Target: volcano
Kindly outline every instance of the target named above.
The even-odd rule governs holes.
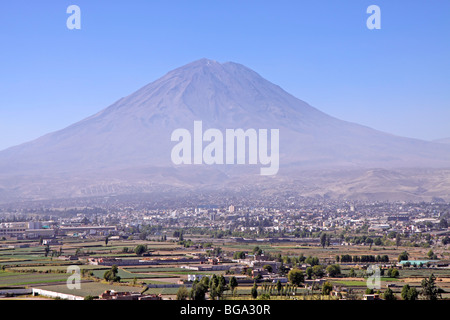
[[[274,181],[288,181],[301,178],[304,172],[320,172],[334,170],[361,172],[365,170],[382,169],[391,172],[401,169],[428,168],[433,171],[442,168],[448,168],[450,163],[450,145],[400,137],[334,118],[300,100],[241,64],[230,62],[222,63],[206,59],[201,59],[174,70],[94,115],[59,131],[48,134],[35,140],[0,152],[0,201],[22,200],[142,192],[161,187],[224,187],[230,182],[232,186],[248,183],[256,184]],[[232,128],[279,129],[279,172],[273,180],[258,176],[258,169],[249,166],[205,165],[177,166],[171,160],[171,151],[174,145],[171,139],[172,131],[181,128],[192,128],[195,121],[202,121],[204,129],[213,128],[224,130]],[[447,187],[437,192],[421,188],[421,192],[445,196],[450,193]],[[319,186],[317,192],[323,194],[329,191],[326,186]],[[447,183],[449,177],[441,172],[442,183]],[[393,174],[394,179],[405,179],[404,175]],[[410,186],[411,182],[404,182],[403,186]],[[361,176],[370,178],[366,171]],[[384,191],[389,192],[389,184]]]

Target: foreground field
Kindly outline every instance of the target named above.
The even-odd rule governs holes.
[[[175,298],[179,286],[186,281],[188,275],[206,276],[232,274],[230,275],[243,276],[240,272],[220,270],[210,271],[199,271],[181,268],[192,264],[188,259],[207,254],[212,248],[187,248],[175,242],[167,242],[119,240],[109,242],[90,240],[81,240],[70,238],[50,247],[50,254],[46,254],[44,246],[31,241],[6,241],[0,251],[0,288],[25,287],[35,287],[84,297],[91,295],[97,296],[106,290],[141,292],[144,284],[159,285],[146,290],[147,294],[160,294],[167,298]],[[347,254],[352,256],[371,255],[388,255],[391,264],[396,265],[398,254],[407,250],[411,259],[425,259],[429,248],[413,247],[370,247],[362,245],[348,246],[321,247],[316,245],[300,245],[293,243],[264,243],[259,242],[239,243],[228,240],[221,242],[216,241],[214,247],[219,248],[223,256],[230,261],[236,251],[241,251],[251,256],[253,248],[258,247],[266,254],[284,259],[302,256],[307,257],[317,257],[325,267],[336,262],[336,256]],[[400,270],[399,278],[382,277],[381,282],[381,292],[389,285],[395,294],[399,295],[403,286],[408,284],[419,289],[421,281],[432,273],[437,277],[437,285],[443,290],[442,297],[447,299],[450,295],[450,269],[405,268]],[[351,289],[361,297],[368,286],[364,277],[364,264],[343,264],[341,266],[341,277],[328,279],[334,287]],[[113,258],[133,261],[133,265],[119,266],[117,275],[121,278],[121,285],[101,281],[105,273],[111,267],[88,264],[88,258]],[[80,290],[74,291],[67,288],[66,282],[69,276],[66,268],[71,265],[77,265],[83,272],[83,280]],[[249,282],[240,284],[234,292],[230,290],[225,291],[223,297],[227,299],[250,299],[253,279],[247,278]],[[319,299],[314,292],[304,288],[298,288],[295,294],[288,296],[272,294],[270,299]],[[149,254],[145,259],[158,261],[157,265],[139,265],[139,260],[144,259],[134,254],[134,248],[140,244],[147,246]],[[77,260],[68,261],[58,258],[64,256],[80,255]],[[446,250],[435,251],[444,258],[449,255]],[[357,277],[350,277],[351,268],[356,270]],[[176,263],[174,259],[185,259],[182,264]],[[260,284],[259,293],[263,293]]]

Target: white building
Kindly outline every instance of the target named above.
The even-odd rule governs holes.
[[[205,278],[205,275],[197,274],[188,274],[188,276],[187,280],[191,282],[194,282],[196,280],[200,281],[204,276]]]

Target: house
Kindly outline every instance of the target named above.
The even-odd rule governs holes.
[[[346,299],[347,297],[348,292],[345,290],[337,290],[339,289],[331,291],[330,295],[333,297],[338,297],[340,299]]]
[[[265,275],[268,275],[269,273],[268,271],[261,268],[256,268],[258,269],[253,269],[252,272],[252,277],[254,278],[258,276],[262,276],[261,277]]]
[[[42,244],[45,245],[61,245],[61,242],[57,241],[59,240],[53,239],[44,239],[43,241],[42,239]]]
[[[61,260],[68,261],[72,261],[79,260],[79,258],[78,257],[73,255],[68,255],[70,256],[59,256],[58,259]]]
[[[272,283],[278,283],[276,282],[280,281],[280,283],[287,283],[288,281],[289,280],[285,277],[278,277],[274,278],[270,278],[272,279]]]
[[[113,290],[106,290],[99,296],[99,300],[162,300],[161,295],[143,295],[139,293],[135,292],[117,292]]]

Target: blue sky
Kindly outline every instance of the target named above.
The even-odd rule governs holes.
[[[450,136],[450,0],[418,1],[357,0],[277,1],[247,0],[171,1],[133,0],[129,1],[61,0],[31,1],[15,0],[1,3],[0,12],[0,150],[38,137],[46,133],[60,129],[95,113],[175,68],[201,58],[213,59],[221,62],[232,61],[244,64],[297,97],[333,116],[399,135],[430,140]],[[73,3],[81,8],[81,30],[68,30],[66,8]],[[381,30],[368,30],[366,8],[373,3],[381,8]]]

